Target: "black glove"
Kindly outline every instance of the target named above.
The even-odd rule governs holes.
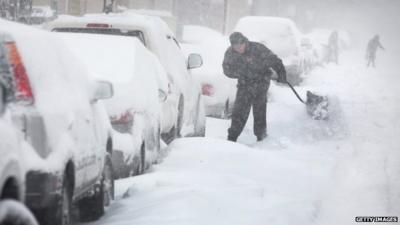
[[[279,70],[278,77],[277,81],[281,83],[287,83],[286,74],[286,72],[284,68],[280,71]]]

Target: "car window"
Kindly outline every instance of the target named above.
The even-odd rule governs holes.
[[[54,28],[53,31],[60,32],[82,33],[99,34],[123,36],[137,37],[146,47],[146,41],[143,32],[139,30],[124,30],[112,28],[107,29],[89,28]]]

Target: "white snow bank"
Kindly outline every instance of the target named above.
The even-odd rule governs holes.
[[[325,179],[332,162],[326,157],[313,151],[303,151],[298,157],[313,156],[304,161],[288,157],[287,152],[265,151],[250,148],[246,146],[212,138],[191,138],[189,139],[180,139],[172,143],[169,148],[171,152],[162,164],[155,166],[153,171],[145,175],[117,182],[117,186],[124,187],[131,185],[130,191],[124,194],[124,199],[120,201],[110,209],[114,214],[106,214],[103,221],[94,224],[186,224],[264,224],[267,220],[276,224],[307,224],[312,216],[314,208],[314,193],[318,192]],[[122,195],[123,190],[119,189],[117,194]]]
[[[18,202],[14,200],[4,200],[0,201],[0,221],[3,225],[3,223],[16,222],[16,221],[21,224],[37,225],[38,224],[34,216],[33,215],[27,208],[23,203]]]

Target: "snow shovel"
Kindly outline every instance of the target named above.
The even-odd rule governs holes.
[[[291,89],[299,100],[306,105],[307,112],[313,119],[318,120],[327,120],[329,115],[328,112],[328,98],[325,96],[320,96],[315,94],[310,91],[307,91],[307,101],[304,101],[299,95],[292,85],[288,82],[286,80],[286,83]]]

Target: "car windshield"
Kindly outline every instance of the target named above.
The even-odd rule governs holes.
[[[145,39],[142,31],[136,30],[129,30],[127,31],[119,29],[113,28],[102,29],[96,28],[54,28],[53,31],[60,32],[82,33],[97,34],[113,35],[120,36],[124,36],[137,37],[145,46],[146,44]]]

